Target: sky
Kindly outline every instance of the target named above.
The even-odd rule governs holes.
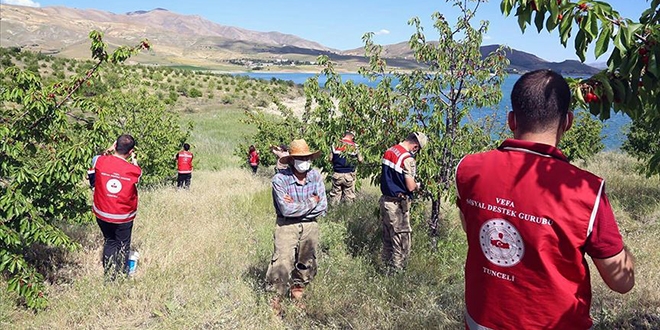
[[[62,6],[83,9],[96,9],[121,14],[132,11],[162,8],[184,15],[197,15],[219,24],[264,32],[274,31],[290,34],[319,43],[327,47],[344,50],[363,47],[361,37],[367,32],[375,32],[374,41],[379,44],[390,44],[407,41],[414,32],[414,28],[406,23],[410,18],[419,16],[428,40],[438,39],[432,25],[431,13],[439,12],[452,22],[458,17],[458,10],[452,6],[453,1],[434,0],[329,0],[324,2],[307,0],[220,0],[212,1],[192,0],[178,1],[156,0],[111,0],[99,1],[77,0],[0,0],[2,3],[23,5],[35,7]],[[492,0],[481,4],[477,12],[477,20],[488,20],[491,24],[482,44],[503,44],[515,49],[531,53],[549,61],[578,60],[571,41],[564,47],[559,43],[558,31],[538,33],[533,25],[522,34],[514,16],[505,17],[499,10],[500,0]],[[605,0],[624,17],[637,20],[644,9],[648,8],[648,0]],[[607,61],[606,54],[595,60],[591,50],[587,55],[586,63]]]

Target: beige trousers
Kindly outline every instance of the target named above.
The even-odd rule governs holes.
[[[348,202],[354,201],[356,197],[355,192],[355,188],[356,172],[351,172],[349,173],[334,173],[331,178],[332,180],[332,189],[328,194],[328,198],[331,205],[337,205],[341,201],[342,197]]]
[[[289,222],[282,218],[278,218],[274,236],[274,251],[266,275],[267,290],[276,292],[281,295],[285,295],[291,285],[306,285],[313,279],[317,272],[316,251],[319,239],[319,229],[317,221],[301,222]]]
[[[403,269],[411,250],[411,234],[412,230],[410,224],[408,201],[382,196],[379,201],[380,207],[380,215],[382,223],[382,232],[383,246],[381,258],[383,262],[386,266],[398,269]]]

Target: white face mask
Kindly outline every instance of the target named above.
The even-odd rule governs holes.
[[[307,160],[300,160],[294,159],[294,167],[298,172],[303,173],[307,172],[310,168],[311,166],[311,162]]]

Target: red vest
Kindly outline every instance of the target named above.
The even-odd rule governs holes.
[[[397,144],[386,150],[381,162],[381,175],[380,188],[383,195],[392,197],[396,197],[401,194],[408,195],[412,194],[407,188],[405,181],[405,175],[403,174],[404,166],[404,161],[408,158],[412,157],[411,153],[407,150],[401,144]]]
[[[138,194],[136,186],[141,175],[141,170],[139,166],[134,165],[123,159],[115,156],[100,156],[96,162],[95,167],[96,178],[94,194],[93,209],[93,213],[101,220],[112,223],[123,223],[132,221],[136,217],[138,202]]]
[[[177,165],[178,173],[183,174],[185,174],[192,173],[193,167],[192,165],[193,155],[191,152],[182,150],[177,155]]]
[[[459,163],[456,173],[458,204],[465,218],[467,238],[469,246],[465,269],[465,298],[467,311],[466,324],[474,330],[480,326],[495,329],[588,329],[593,325],[589,313],[591,301],[590,277],[583,249],[593,225],[604,182],[601,178],[570,164],[559,150],[551,146],[516,140],[506,140],[498,150],[467,156]]]
[[[251,152],[250,151],[249,158],[249,162],[251,166],[257,166],[259,162],[259,157],[257,152],[255,151]]]

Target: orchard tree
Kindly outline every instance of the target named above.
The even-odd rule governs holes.
[[[113,140],[122,133],[132,134],[137,143],[134,152],[143,171],[143,175],[140,180],[141,185],[150,185],[164,183],[168,177],[174,176],[174,156],[188,138],[193,127],[189,121],[185,130],[180,127],[178,114],[165,106],[165,101],[150,93],[143,87],[136,87],[130,78],[119,86],[112,86],[110,91],[88,100],[97,106],[99,119],[108,126],[109,134],[109,139],[99,141],[101,145],[96,147],[97,151],[103,150]]]
[[[558,30],[560,42],[565,48],[570,37],[574,34],[574,46],[577,56],[584,62],[588,47],[594,43],[594,57],[598,58],[612,49],[607,62],[608,68],[591,77],[571,84],[576,101],[587,105],[593,115],[599,115],[602,120],[609,119],[611,109],[625,113],[632,119],[634,125],[651,130],[649,144],[660,135],[652,133],[660,131],[660,0],[648,0],[649,8],[644,11],[638,20],[624,18],[606,2],[587,0],[574,1],[566,0],[501,0],[501,11],[507,16],[514,13],[523,32],[533,22],[539,32],[544,28],[549,31]],[[648,159],[648,174],[660,173],[660,151],[656,148]],[[645,154],[647,150],[637,154]]]
[[[133,47],[123,46],[108,54],[100,33],[93,30],[90,34],[93,66],[82,75],[47,85],[34,73],[11,66],[5,70],[0,91],[0,220],[0,273],[8,279],[8,290],[18,295],[27,307],[36,309],[46,307],[47,301],[43,275],[25,257],[38,245],[56,249],[75,250],[80,246],[57,226],[63,223],[84,223],[93,219],[87,202],[88,194],[84,180],[87,168],[93,155],[110,144],[122,130],[109,119],[121,116],[116,109],[100,106],[82,91],[96,77],[103,64],[118,64],[143,49],[149,49],[149,44],[146,40]],[[172,126],[164,127],[149,127],[155,130],[154,135],[171,135],[177,143],[181,134],[172,131]],[[159,112],[151,112],[153,117],[144,116],[143,123],[158,119]],[[172,140],[164,139],[161,143],[172,144]],[[128,95],[116,95],[118,99]]]
[[[357,167],[359,178],[370,178],[374,184],[379,182],[382,155],[387,148],[401,141],[411,132],[422,131],[429,137],[429,144],[416,156],[418,161],[417,174],[422,186],[420,197],[431,200],[432,206],[429,228],[433,237],[437,236],[441,201],[452,185],[454,169],[459,159],[467,153],[485,149],[493,142],[487,128],[492,126],[474,122],[472,118],[489,118],[475,109],[497,107],[501,97],[501,88],[508,62],[502,48],[483,57],[480,51],[483,34],[487,32],[488,22],[482,22],[475,26],[472,21],[475,13],[482,1],[455,0],[452,4],[462,11],[453,26],[441,13],[433,13],[434,25],[440,36],[436,42],[427,40],[419,19],[415,17],[408,22],[416,29],[408,44],[419,67],[411,71],[401,71],[388,67],[385,59],[381,57],[382,46],[372,43],[373,32],[364,35],[365,51],[370,64],[360,69],[360,73],[374,81],[375,87],[342,80],[333,63],[323,56],[317,60],[323,68],[321,74],[328,78],[323,87],[319,85],[319,74],[305,83],[307,102],[300,124],[283,127],[256,123],[258,130],[256,138],[267,135],[304,137],[312,148],[321,149],[324,155],[329,155],[331,146],[336,144],[346,130],[353,130],[365,161]],[[320,165],[326,173],[332,171],[328,157],[324,157]],[[263,131],[262,127],[282,131],[277,134]],[[264,141],[264,143],[279,143],[279,141]]]

